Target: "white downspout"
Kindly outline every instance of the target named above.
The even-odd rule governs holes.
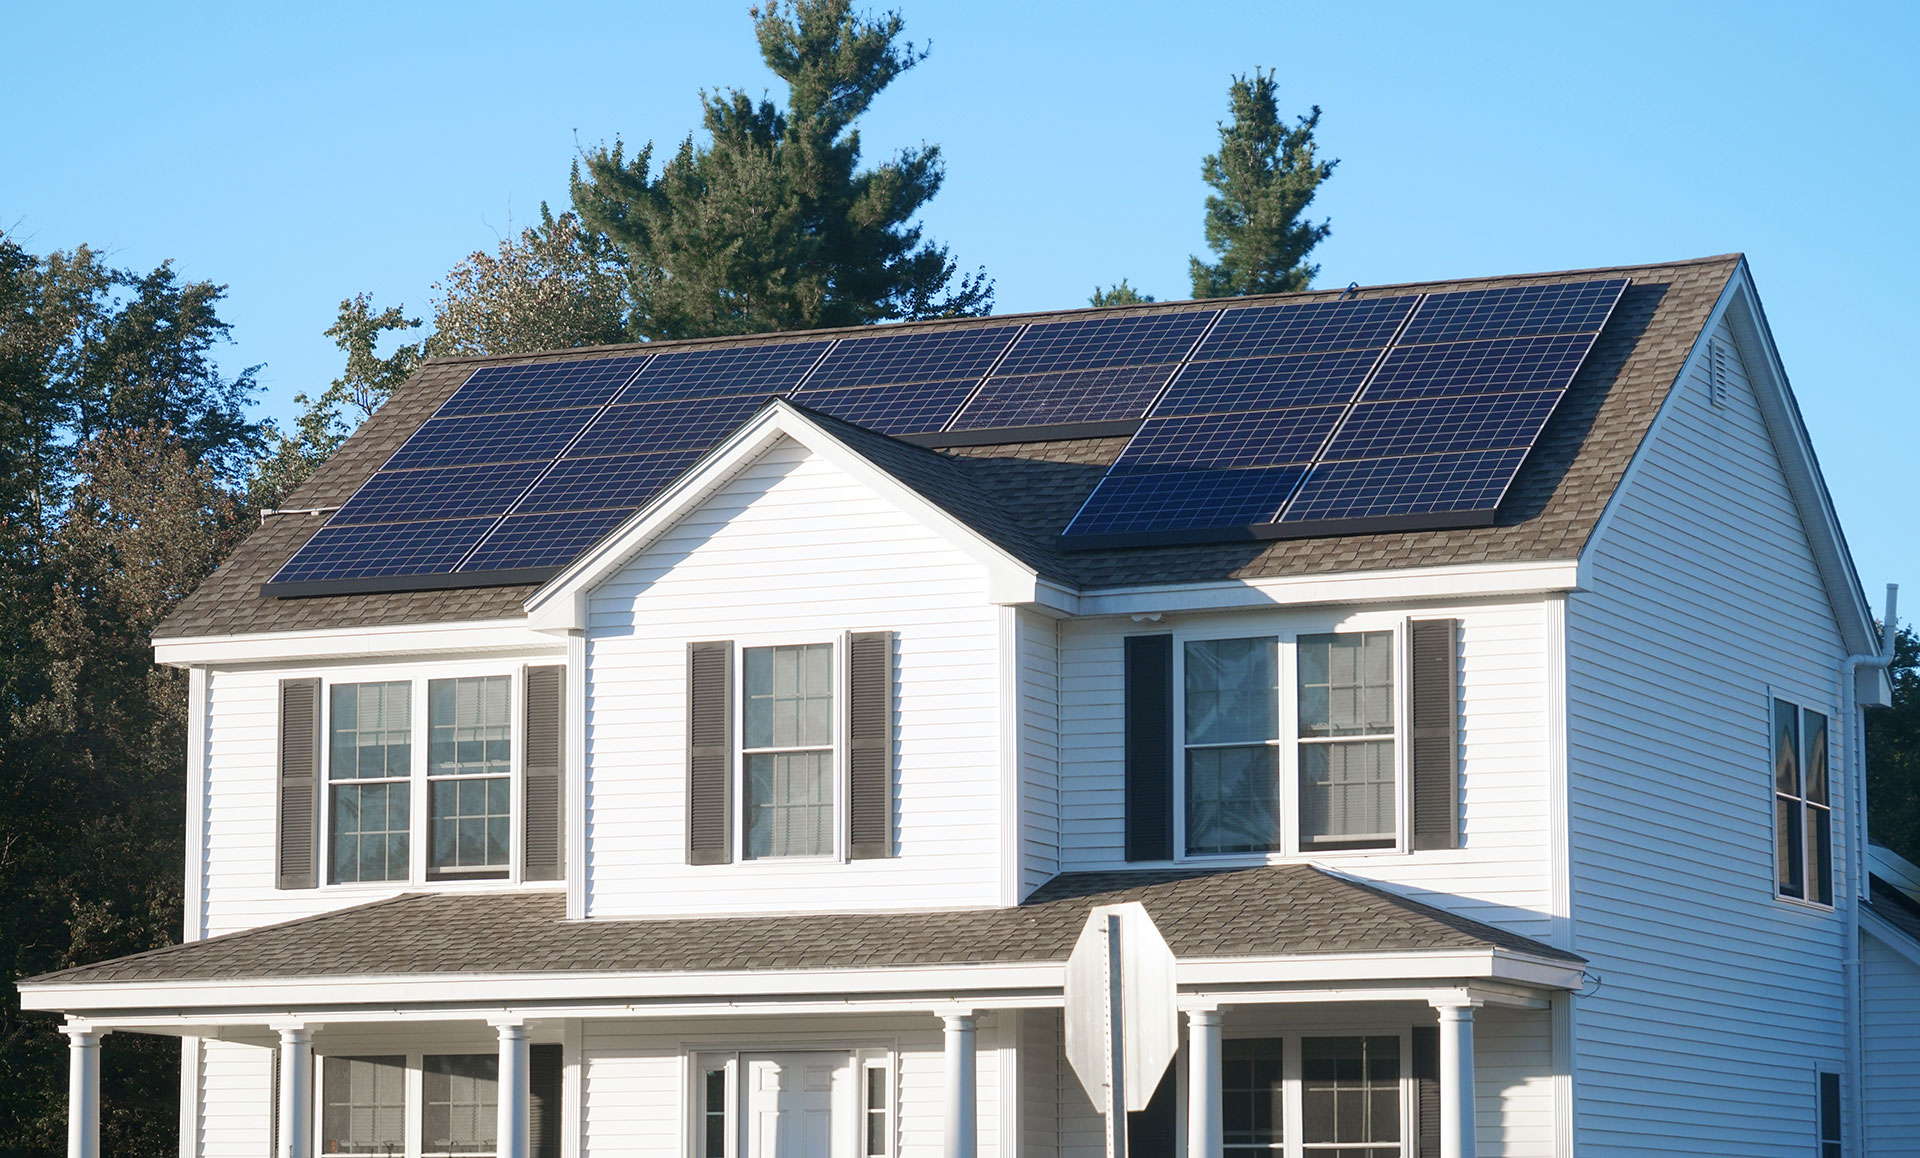
[[[1858,705],[1856,677],[1860,671],[1887,670],[1894,660],[1898,584],[1887,584],[1880,653],[1850,655],[1841,663],[1841,678],[1847,735],[1848,801],[1848,854],[1845,957],[1843,968],[1845,987],[1845,1014],[1848,1060],[1847,1103],[1851,1143],[1847,1153],[1865,1155],[1864,1090],[1864,1041],[1862,995],[1863,977],[1860,948],[1860,905],[1867,891],[1867,819],[1864,711]]]

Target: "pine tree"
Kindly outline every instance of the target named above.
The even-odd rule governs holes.
[[[914,218],[942,185],[943,167],[938,146],[905,149],[872,169],[860,169],[860,134],[853,124],[887,85],[926,57],[910,43],[899,43],[904,21],[894,12],[871,18],[851,11],[851,0],[799,0],[751,10],[765,63],[790,86],[785,110],[738,90],[703,95],[706,145],[689,136],[655,174],[651,142],[628,157],[621,142],[590,152],[575,168],[571,196],[586,225],[614,241],[628,264],[634,295],[633,334],[648,338],[671,338],[861,324],[896,319],[985,314],[991,307],[992,287],[982,273],[961,277],[947,248],[926,240]]]
[[[1237,75],[1229,89],[1232,119],[1219,125],[1220,149],[1203,160],[1203,177],[1215,191],[1206,201],[1205,237],[1217,260],[1211,264],[1191,258],[1192,292],[1198,298],[1295,291],[1307,289],[1320,268],[1306,261],[1307,254],[1331,232],[1327,222],[1301,221],[1301,217],[1338,162],[1317,159],[1313,135],[1322,114],[1318,105],[1289,128],[1279,117],[1275,74],[1258,70],[1250,77]]]
[[[1132,287],[1127,279],[1124,278],[1119,282],[1107,287],[1096,287],[1089,299],[1089,304],[1095,308],[1110,306],[1151,303],[1157,300],[1153,295],[1142,293]]]

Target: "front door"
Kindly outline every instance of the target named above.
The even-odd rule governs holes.
[[[852,1059],[845,1053],[794,1052],[745,1055],[747,1152],[750,1158],[849,1158],[852,1147],[842,1140],[850,1135],[851,1116],[841,1105],[851,1103]]]

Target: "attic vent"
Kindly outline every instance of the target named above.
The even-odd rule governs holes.
[[[1708,349],[1710,402],[1717,409],[1723,409],[1727,406],[1730,386],[1729,352],[1725,343],[1717,339],[1710,339]]]

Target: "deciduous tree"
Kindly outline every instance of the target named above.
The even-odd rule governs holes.
[[[1192,294],[1200,298],[1305,290],[1319,271],[1306,257],[1331,231],[1328,223],[1300,219],[1338,162],[1318,158],[1314,137],[1322,113],[1318,105],[1289,127],[1279,115],[1275,75],[1257,69],[1252,76],[1236,76],[1230,87],[1231,120],[1219,124],[1220,149],[1203,160],[1203,177],[1214,191],[1206,200],[1205,238],[1216,260],[1191,259]]]

